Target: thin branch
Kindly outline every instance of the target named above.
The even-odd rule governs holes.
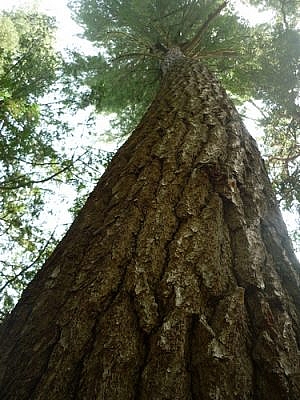
[[[12,71],[17,67],[18,69],[20,65],[21,67],[23,62],[28,56],[28,55],[33,48],[34,44],[34,42],[32,41],[29,48],[27,49],[26,53],[25,53],[18,58],[14,64],[13,63],[9,69],[8,67],[8,69],[1,78],[0,82],[4,81],[7,78],[11,71]]]
[[[212,12],[193,38],[193,39],[183,45],[182,48],[185,54],[191,54],[194,50],[199,44],[204,34],[208,28],[210,23],[214,20],[227,5],[227,1],[224,1],[216,10]]]
[[[146,41],[140,39],[134,35],[131,34],[127,32],[119,31],[111,30],[113,31],[106,31],[107,35],[119,35],[123,36],[128,39],[129,39],[134,42],[138,44],[143,46],[144,47],[151,47],[151,43],[147,41],[147,44]]]
[[[256,122],[257,123],[260,121],[256,118],[250,117],[245,114],[246,113],[240,112],[239,111],[240,116],[245,119]]]
[[[120,55],[112,59],[111,58],[111,62],[115,62],[123,59],[136,58],[143,58],[147,57],[154,58],[158,60],[161,58],[157,54],[153,53],[146,53],[140,52],[142,53],[136,52],[132,52],[134,53],[128,53]]]
[[[6,282],[0,289],[0,293],[2,293],[5,289],[8,286],[15,281],[16,281],[16,279],[22,275],[36,264],[41,258],[43,254],[44,254],[52,239],[54,238],[55,230],[54,230],[44,246],[43,246],[42,250],[41,248],[37,257],[36,257],[32,263],[22,269],[20,272],[10,279],[6,281]]]
[[[22,187],[27,187],[33,185],[31,184],[44,183],[51,180],[57,176],[61,174],[67,170],[70,169],[73,164],[73,163],[69,165],[68,165],[59,171],[53,174],[48,177],[38,180],[32,180],[25,182],[17,184],[14,186],[0,186],[0,190],[14,190],[19,189]]]
[[[70,169],[71,167],[74,163],[72,161],[72,164],[68,165],[59,171],[53,174],[48,177],[44,178],[40,180],[33,180],[29,183],[37,184],[35,183],[44,183],[50,180],[51,180],[57,176]]]
[[[28,165],[35,166],[57,166],[61,164],[58,162],[49,162],[37,163],[33,161],[29,161],[24,159],[23,158],[14,156],[13,159],[21,163],[24,163]]]
[[[270,156],[268,159],[269,162],[276,161],[281,161],[285,163],[286,164],[297,159],[299,156],[300,158],[300,152],[292,156],[281,157],[279,156]]]
[[[288,166],[289,163],[294,161],[298,158],[300,157],[300,145],[296,144],[289,148],[288,154],[285,156],[270,156],[268,159],[269,162],[278,161],[280,161],[284,163],[286,168],[288,168],[289,164]]]
[[[17,184],[14,186],[0,186],[0,190],[13,190],[39,183],[44,183],[51,180],[57,176],[68,170],[79,160],[89,151],[87,150],[82,154],[74,161],[72,159],[72,162],[68,165],[57,172],[53,174],[48,177],[38,180],[32,180],[25,182]]]
[[[284,26],[285,24],[285,29],[288,30],[289,28],[288,22],[287,21],[287,17],[284,7],[284,2],[281,0],[280,1],[281,10]]]
[[[190,32],[192,28],[195,24],[198,18],[194,16],[193,7],[195,4],[197,7],[197,1],[192,1],[194,2],[187,2],[184,4],[183,11],[180,24],[180,31],[183,32]]]
[[[100,171],[94,167],[90,164],[89,164],[86,162],[82,161],[82,164],[88,168],[90,170],[98,174]],[[83,177],[79,178],[82,179],[82,178]],[[74,175],[76,176],[75,173]]]
[[[160,21],[165,18],[167,18],[171,16],[175,15],[180,12],[180,11],[185,9],[186,5],[185,4],[180,7],[178,7],[168,13],[164,14],[165,15],[160,15],[159,17],[152,20],[153,22]],[[155,14],[155,10],[154,8],[154,12]]]
[[[233,50],[227,49],[220,49],[218,50],[200,53],[193,56],[192,58],[204,58],[217,57],[236,56],[238,55],[238,52]]]
[[[252,105],[259,111],[263,118],[267,119],[268,118],[267,116],[262,109],[258,106],[257,105],[251,98],[250,100],[248,100],[251,105]]]

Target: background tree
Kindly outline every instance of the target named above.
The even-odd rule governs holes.
[[[50,253],[60,234],[38,225],[38,220],[41,212],[49,201],[52,186],[56,185],[57,192],[63,182],[75,187],[80,199],[80,193],[90,189],[95,175],[95,166],[105,162],[107,154],[93,149],[88,145],[74,150],[62,148],[66,138],[72,134],[70,122],[62,116],[63,110],[71,100],[71,86],[67,95],[61,91],[63,63],[62,55],[55,50],[55,20],[36,11],[18,10],[10,12],[2,12],[0,16],[0,199],[1,205],[0,219],[1,251],[0,296],[1,312],[0,317],[9,311],[24,288],[33,277],[37,269]],[[89,132],[89,127],[85,126],[85,132]]]
[[[14,311],[0,327],[0,394],[3,399],[130,399],[256,399],[298,399],[300,394],[299,368],[300,306],[300,282],[299,265],[294,254],[262,160],[254,141],[245,129],[235,108],[216,78],[198,60],[197,51],[210,23],[231,17],[225,9],[226,3],[205,3],[209,8],[206,17],[185,41],[174,29],[176,7],[168,8],[171,2],[153,1],[152,17],[157,23],[159,32],[170,32],[167,43],[154,41],[151,48],[159,62],[162,80],[156,96],[141,121],[128,140],[119,150],[66,236],[26,290]],[[130,35],[143,24],[136,13],[130,25],[127,18],[139,2],[97,2],[103,14]],[[176,3],[180,10],[179,17],[191,6],[196,13],[199,2]],[[170,26],[165,18],[173,14]]]
[[[13,298],[9,294],[7,282],[15,276],[15,289],[23,287],[33,275],[31,267],[19,275],[24,266],[19,265],[13,255],[15,249],[24,252],[28,251],[36,255],[43,243],[40,239],[42,232],[33,222],[34,217],[38,215],[43,204],[41,189],[38,185],[41,175],[53,172],[52,168],[59,168],[58,154],[52,146],[53,140],[50,129],[40,127],[42,116],[38,98],[46,94],[56,78],[56,71],[59,60],[58,54],[53,50],[53,35],[55,27],[53,19],[36,13],[25,13],[23,10],[9,13],[3,12],[0,17],[1,21],[0,28],[1,45],[0,64],[0,77],[1,161],[1,243],[2,253],[1,284],[3,304],[3,312],[13,304]],[[5,260],[5,254],[12,254],[9,259]]]

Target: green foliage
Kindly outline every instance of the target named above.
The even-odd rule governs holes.
[[[91,149],[87,149],[87,156],[84,161],[82,159],[82,164],[86,167],[84,173],[85,179],[89,179],[86,183],[82,178],[82,172],[80,178],[77,183],[77,195],[74,201],[72,206],[69,210],[72,214],[75,217],[84,205],[88,196],[90,192],[89,188],[90,188],[92,184],[96,184],[100,173],[99,168],[94,167],[100,164],[103,169],[107,167],[113,156],[114,152],[99,150],[96,152]]]
[[[268,35],[268,47],[264,48],[258,56],[257,64],[262,65],[262,73],[257,73],[256,86],[257,92],[256,97],[263,100],[261,124],[265,131],[264,141],[269,169],[273,177],[273,182],[284,207],[288,209],[300,206],[300,169],[299,165],[300,155],[299,143],[300,111],[299,105],[300,75],[299,69],[300,53],[300,34],[292,29],[286,29],[280,24],[274,27],[272,33]],[[274,59],[274,51],[277,56]]]
[[[299,4],[298,0],[247,0],[246,3],[249,3],[259,8],[259,10],[272,10],[276,11],[276,13],[281,15],[281,17],[286,18],[293,22],[294,24],[297,20],[297,15],[299,12]]]
[[[261,1],[249,0],[249,3],[265,10],[272,10],[275,14],[272,26],[265,25],[257,28],[255,33],[260,51],[253,51],[253,62],[260,68],[256,73],[254,68],[252,77],[256,79],[256,86],[258,93],[252,97],[263,99],[263,104],[260,109],[261,115],[260,121],[265,133],[264,139],[265,153],[270,174],[279,199],[283,208],[287,209],[296,214],[300,215],[300,145],[299,140],[300,118],[300,100],[299,96],[300,90],[300,72],[299,68],[300,56],[300,36],[297,27],[299,20],[299,2],[295,0],[267,0]],[[295,244],[299,249],[299,233],[295,232],[291,234]]]
[[[54,233],[46,240],[38,240],[39,245],[33,246],[32,233],[29,229],[27,233],[20,231],[18,236],[22,237],[22,242],[20,246],[17,244],[18,239],[14,245],[12,239],[8,242],[5,251],[0,259],[1,266],[0,277],[0,298],[1,302],[0,317],[0,321],[6,316],[13,307],[23,290],[33,278],[36,272],[39,267],[51,253],[56,241],[54,237]],[[28,245],[28,252],[24,253],[24,248]],[[10,256],[5,257],[9,250],[10,252]],[[39,231],[40,235],[42,235],[43,231]]]
[[[59,191],[63,182],[74,187],[78,197],[84,196],[91,188],[100,174],[100,168],[106,156],[95,151],[91,147],[75,145],[73,150],[64,148],[63,144],[72,133],[73,127],[64,115],[65,109],[73,100],[75,88],[70,85],[63,92],[63,58],[54,48],[55,21],[50,17],[33,12],[19,10],[14,12],[3,12],[0,16],[0,265],[0,303],[1,307],[0,318],[8,312],[35,273],[50,253],[62,232],[49,232],[49,228],[44,229],[38,221],[45,208],[51,213],[51,205],[48,205],[53,190]],[[90,126],[86,125],[85,132],[90,131]]]
[[[1,67],[0,80],[0,134],[1,168],[2,174],[1,187],[7,186],[11,180],[14,182],[18,173],[17,168],[20,164],[19,156],[28,157],[38,163],[46,157],[55,157],[55,153],[51,147],[51,136],[46,130],[42,131],[35,129],[39,126],[41,113],[37,98],[46,94],[56,78],[55,70],[58,62],[58,58],[53,49],[51,44],[54,26],[52,21],[49,17],[37,15],[26,15],[20,11],[13,14],[3,14],[1,18],[5,20],[4,30],[8,25],[13,33],[13,41],[2,41],[0,60]],[[8,48],[3,47],[8,43]]]
[[[0,211],[0,231],[1,239],[0,244],[1,252],[0,296],[3,308],[2,313],[6,312],[14,302],[15,296],[28,282],[32,275],[34,264],[32,258],[36,258],[40,248],[44,245],[45,238],[41,231],[32,223],[37,217],[44,203],[42,190],[37,183],[45,173],[53,173],[51,165],[58,163],[58,156],[52,146],[52,140],[51,133],[46,129],[41,129],[40,125],[43,119],[39,98],[47,93],[56,78],[56,69],[60,59],[53,49],[53,35],[55,27],[53,19],[43,15],[17,11],[12,13],[3,12],[0,16]]]
[[[17,48],[19,47],[19,35],[13,22],[10,17],[6,15],[2,15],[1,17],[0,15],[0,50],[2,55],[6,53],[12,52]],[[3,59],[1,56],[1,73],[3,73]]]
[[[77,76],[82,76],[82,81],[90,90],[90,100],[98,109],[117,113],[122,132],[126,134],[134,126],[149,104],[155,93],[161,77],[160,64],[166,48],[178,45],[187,56],[199,58],[213,70],[239,105],[250,100],[255,106],[260,108],[260,124],[266,129],[264,142],[268,164],[275,188],[284,207],[291,209],[299,208],[300,191],[299,144],[297,133],[299,126],[299,62],[300,58],[299,33],[296,28],[298,7],[296,0],[268,0],[262,1],[250,0],[244,2],[258,7],[262,10],[273,10],[274,17],[271,23],[251,26],[236,17],[234,7],[226,7],[221,1],[187,0],[147,0],[142,2],[131,0],[71,0],[69,4],[77,21],[84,27],[85,37],[93,42],[99,49],[99,55],[91,57],[82,57],[77,54],[73,66],[77,65]]]
[[[99,55],[91,57],[81,57],[76,53],[72,67],[76,72],[76,77],[81,76],[82,82],[90,88],[91,103],[95,104],[97,110],[117,113],[123,135],[134,127],[155,95],[161,77],[160,64],[164,54],[163,49],[173,46],[182,46],[195,36],[199,28],[222,2],[214,1],[143,1],[114,1],[76,0],[70,2],[78,21],[85,26],[85,37],[92,41],[99,49]],[[214,24],[211,29],[203,31],[201,43],[196,43],[193,53],[206,59],[212,53],[218,56],[226,52],[232,52],[239,49],[241,42],[241,35],[245,35],[245,26],[234,17],[230,15],[215,18],[219,22]]]

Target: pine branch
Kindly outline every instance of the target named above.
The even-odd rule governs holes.
[[[289,25],[287,20],[287,16],[285,10],[285,5],[283,1],[281,0],[280,0],[281,12],[284,25],[286,30],[290,29],[289,28]]]
[[[51,233],[51,234],[45,245],[41,248],[37,256],[32,263],[23,268],[23,269],[11,278],[7,280],[5,284],[0,288],[0,293],[2,293],[8,286],[14,282],[26,272],[36,264],[37,264],[42,257],[45,252],[53,239],[54,238],[55,230]]]
[[[182,49],[185,54],[191,54],[194,50],[194,49],[198,47],[204,34],[208,28],[210,23],[214,20],[227,5],[227,1],[224,1],[216,10],[212,12],[193,38],[193,39],[186,43],[182,46]]]
[[[142,46],[147,48],[151,47],[151,43],[147,40],[147,42],[144,37],[143,40],[139,39],[137,36],[127,32],[115,30],[109,30],[111,31],[107,31],[107,35],[110,36],[124,36],[125,39],[128,39],[133,42],[139,44],[137,45],[142,45]]]
[[[173,16],[177,14],[181,11],[185,9],[186,8],[186,4],[181,5],[183,6],[177,7],[169,12],[163,15],[161,15],[157,18],[155,18],[152,20],[153,22],[160,21],[163,19],[167,18],[171,16]],[[155,12],[156,11],[154,7],[154,14]]]
[[[249,103],[259,111],[263,118],[267,120],[268,118],[267,114],[261,109],[262,108],[258,106],[253,99],[249,99],[249,101],[248,99]]]
[[[290,162],[294,161],[298,158],[300,157],[300,152],[293,155],[288,156],[288,154],[286,157],[282,156],[283,157],[277,156],[270,156],[268,159],[269,162],[278,161],[280,161],[286,164],[288,164]]]
[[[154,53],[135,52],[131,53],[126,53],[113,58],[111,61],[112,62],[120,61],[120,60],[124,59],[128,61],[129,58],[136,58],[140,59],[148,57],[153,58],[159,60],[161,57]]]
[[[5,186],[0,184],[0,190],[14,190],[18,189],[22,187],[29,187],[33,185],[34,184],[38,184],[47,182],[62,174],[73,167],[75,163],[81,159],[87,152],[88,151],[86,151],[81,155],[75,160],[72,159],[70,163],[60,170],[53,174],[45,178],[38,180],[30,180],[26,181],[26,176],[24,175],[19,178],[24,178],[24,181],[19,183],[15,180],[16,184],[13,186]]]
[[[17,68],[17,69],[21,67],[24,61],[27,58],[31,51],[34,47],[34,41],[32,41],[27,49],[26,53],[22,54],[21,56],[17,58],[15,63],[10,66],[12,67],[8,68],[8,69],[1,78],[0,82],[4,82],[11,72]]]
[[[219,57],[232,56],[237,56],[238,54],[238,52],[233,50],[227,49],[220,49],[218,50],[200,53],[193,56],[192,58],[196,59],[201,58]]]

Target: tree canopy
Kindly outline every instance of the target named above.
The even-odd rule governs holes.
[[[124,2],[120,1],[73,0],[69,2],[77,22],[85,28],[84,35],[99,48],[98,56],[87,57],[76,55],[77,75],[82,70],[85,84],[90,88],[90,100],[98,109],[117,113],[122,131],[127,134],[129,129],[133,127],[142,115],[152,99],[161,76],[160,59],[166,49],[178,45],[187,56],[199,59],[213,70],[234,99],[237,105],[251,101],[259,110],[259,122],[264,128],[265,155],[277,193],[284,207],[298,209],[300,197],[299,142],[297,131],[299,127],[299,61],[300,57],[299,34],[296,27],[297,21],[297,1],[250,1],[245,3],[257,6],[261,9],[274,10],[274,19],[268,23],[250,26],[245,20],[237,17],[234,3],[218,1],[152,0],[141,2],[132,0]]]

